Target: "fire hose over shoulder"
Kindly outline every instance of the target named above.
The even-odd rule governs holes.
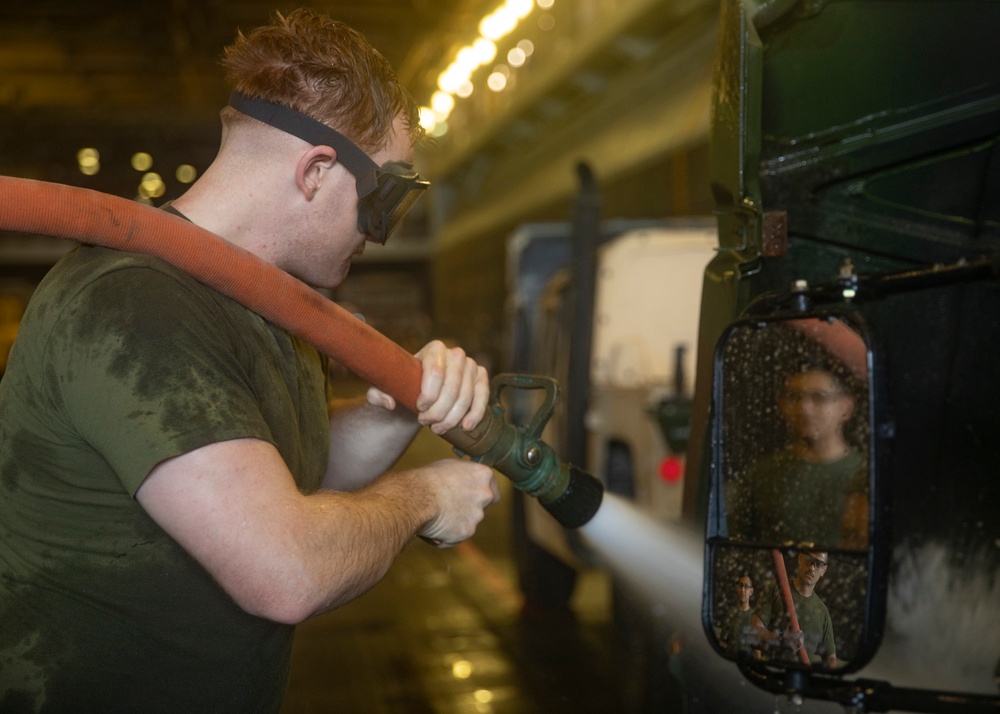
[[[158,257],[308,342],[415,413],[422,375],[419,361],[401,347],[291,275],[211,233],[169,213],[125,199],[78,187],[0,176],[0,230],[48,236]],[[554,381],[500,374],[493,382],[493,399],[482,422],[469,433],[456,426],[443,437],[469,458],[493,467],[510,478],[516,487],[535,497],[565,527],[578,527],[589,521],[600,506],[604,487],[592,476],[560,461],[539,436],[557,396]],[[502,388],[545,389],[548,395],[544,406],[526,428],[506,423],[499,398]]]
[[[801,632],[791,592],[791,588],[785,567],[783,557],[780,550],[772,549],[772,556],[775,572],[787,618],[792,632],[797,634]],[[796,654],[804,665],[810,665],[810,659],[803,643],[796,650]]]

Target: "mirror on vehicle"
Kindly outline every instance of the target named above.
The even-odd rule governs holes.
[[[718,650],[728,657],[782,666],[842,671],[857,669],[873,654],[875,636],[866,617],[871,587],[870,556],[873,470],[871,350],[860,326],[844,317],[825,314],[777,320],[746,320],[729,327],[717,347],[715,365],[711,513],[708,534],[706,623]]]

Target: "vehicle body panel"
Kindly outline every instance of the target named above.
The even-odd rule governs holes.
[[[788,289],[796,279],[815,284],[833,280],[848,263],[860,276],[927,267],[999,253],[1000,245],[1000,74],[1000,49],[991,30],[1000,24],[1000,4],[993,2],[775,2],[756,4],[725,0],[722,7],[713,119],[713,189],[719,210],[720,254],[706,270],[690,467],[702,481],[685,495],[690,518],[702,519],[707,508],[708,437],[699,427],[708,415],[712,353],[719,334],[760,295]],[[885,640],[873,663],[859,674],[886,678],[896,686],[996,694],[1000,644],[1000,478],[1000,452],[993,443],[1000,414],[1000,291],[996,282],[982,281],[886,295],[883,299],[846,304],[870,327],[884,392],[881,403],[887,447],[878,479],[884,479],[890,503],[875,518],[891,549]]]

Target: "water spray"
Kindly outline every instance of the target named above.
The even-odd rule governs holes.
[[[256,256],[179,217],[136,202],[86,189],[26,179],[0,177],[0,230],[42,235],[158,257],[304,340],[415,412],[423,371],[416,357],[297,279]],[[563,526],[576,528],[590,520],[600,507],[604,488],[593,476],[560,461],[540,437],[558,396],[554,380],[501,374],[492,381],[492,401],[481,423],[469,433],[457,427],[443,435],[459,452],[508,476],[517,488],[535,497]],[[545,390],[545,402],[525,428],[506,422],[499,395],[504,388]]]
[[[702,623],[703,595],[704,542],[702,536],[688,525],[657,520],[637,508],[634,503],[613,494],[607,494],[599,510],[591,521],[581,527],[580,534],[609,570],[614,573],[616,582],[634,598],[637,605],[649,609],[648,621],[654,629],[662,626],[661,635],[677,634],[681,644],[680,655],[683,671],[699,673],[687,681],[692,710],[714,712],[775,712],[783,710],[780,699],[749,683],[732,663],[718,655],[710,646]],[[815,709],[791,707],[798,714],[820,714]]]

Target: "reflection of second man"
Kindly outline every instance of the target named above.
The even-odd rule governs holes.
[[[752,621],[758,639],[765,649],[777,648],[778,652],[771,655],[779,659],[797,660],[797,650],[803,645],[813,664],[821,663],[830,669],[837,666],[836,648],[831,617],[825,604],[814,591],[818,582],[826,573],[829,564],[827,552],[800,552],[797,557],[797,571],[794,579],[790,584],[791,596],[800,631],[796,633],[791,631],[790,622],[777,583],[770,583],[763,591],[754,610]]]
[[[723,625],[721,636],[727,650],[734,653],[749,652],[749,636],[753,611],[749,603],[754,591],[750,576],[745,574],[739,578],[736,586],[737,604],[729,613]]]

